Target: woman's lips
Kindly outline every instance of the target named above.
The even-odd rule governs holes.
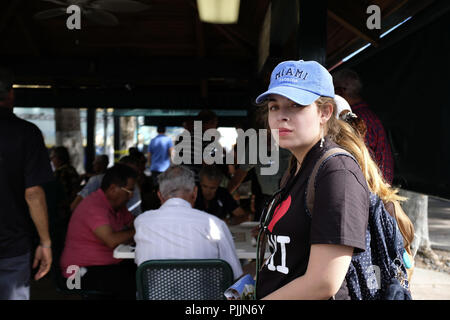
[[[279,136],[285,136],[291,133],[292,131],[292,130],[281,128],[279,130],[278,128],[279,134]]]

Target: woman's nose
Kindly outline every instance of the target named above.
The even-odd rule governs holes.
[[[278,119],[276,120],[281,121],[289,121],[290,119],[290,117],[288,113],[284,111],[280,111],[278,115]]]

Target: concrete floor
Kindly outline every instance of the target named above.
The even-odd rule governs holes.
[[[446,273],[423,269],[415,268],[411,281],[411,293],[414,300],[450,300],[450,274]]]

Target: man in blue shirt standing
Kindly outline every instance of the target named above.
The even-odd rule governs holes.
[[[153,180],[156,185],[157,183],[157,179],[158,175],[166,170],[170,166],[171,162],[171,158],[173,150],[173,143],[171,138],[165,135],[165,126],[158,126],[157,129],[158,135],[151,140],[148,151],[148,157],[150,164],[150,169]]]

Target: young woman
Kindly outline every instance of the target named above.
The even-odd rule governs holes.
[[[332,78],[328,71],[317,62],[299,60],[280,63],[273,71],[268,91],[259,96],[255,102],[265,105],[268,112],[268,125],[281,147],[289,149],[294,154],[289,178],[277,202],[272,216],[267,225],[267,240],[270,247],[271,255],[262,265],[257,280],[257,298],[262,299],[349,299],[345,278],[353,253],[365,250],[365,238],[369,209],[369,190],[378,194],[384,201],[400,199],[395,193],[383,180],[360,135],[349,125],[336,117],[336,108]],[[340,147],[351,153],[358,163],[351,158],[343,155],[333,157],[325,163],[316,176],[315,191],[314,212],[308,212],[305,202],[306,186],[314,165],[326,151],[333,147]]]

